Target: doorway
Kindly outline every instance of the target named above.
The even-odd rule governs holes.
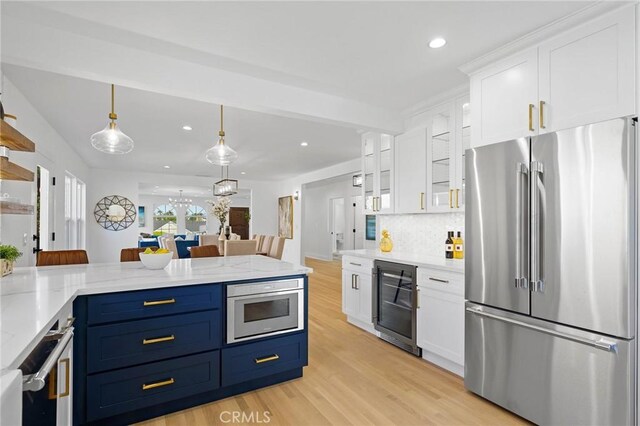
[[[364,246],[364,241],[365,217],[363,213],[362,196],[358,195],[359,196],[352,196],[348,209],[347,217],[349,221],[349,227],[351,231],[351,236],[348,249],[362,249]]]
[[[339,251],[343,250],[345,245],[345,203],[344,198],[340,197],[341,198],[334,198],[330,199],[330,229],[332,244],[332,255],[334,256],[339,255]]]
[[[35,233],[33,236],[34,246],[32,251],[37,257],[37,253],[44,250],[49,250],[53,249],[53,226],[54,220],[53,216],[54,208],[53,204],[55,199],[53,180],[48,169],[38,164],[36,171],[36,208],[35,217],[36,221],[35,228]]]
[[[250,210],[248,207],[231,207],[229,211],[229,224],[232,232],[239,235],[241,239],[249,239],[249,232]]]

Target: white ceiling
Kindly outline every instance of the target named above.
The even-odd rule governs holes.
[[[219,177],[221,169],[205,161],[205,151],[216,142],[219,128],[219,106],[206,103],[123,87],[116,87],[116,110],[120,129],[134,140],[135,148],[131,153],[120,156],[101,153],[93,148],[89,141],[91,135],[107,126],[110,107],[110,87],[106,84],[6,64],[2,64],[5,74],[59,133],[91,167],[157,173]],[[355,129],[225,107],[225,122],[226,142],[239,153],[239,158],[230,168],[229,175],[238,179],[263,180],[280,180],[356,158],[360,155],[360,137]],[[183,130],[182,125],[191,125],[192,131]],[[299,146],[302,141],[308,141],[308,147]]]
[[[198,198],[213,199],[212,191],[212,187],[187,185],[158,185],[154,183],[139,183],[138,188],[139,195],[175,197],[179,197],[181,189],[183,192],[183,197],[190,198]],[[239,188],[238,193],[232,196],[233,199],[250,199],[252,190]]]
[[[94,24],[94,36],[109,34],[112,39],[118,36],[117,31],[103,31],[105,26],[125,32],[128,40],[139,43],[161,41],[167,44],[167,51],[181,46],[195,52],[206,53],[219,67],[259,77],[339,95],[377,105],[405,109],[448,89],[466,83],[466,76],[457,70],[458,66],[568,14],[575,12],[592,2],[570,1],[505,1],[354,2],[125,2],[73,1],[69,2],[39,2],[35,4]],[[427,42],[437,36],[445,37],[449,43],[440,50],[428,49]],[[9,1],[2,7],[14,7]]]

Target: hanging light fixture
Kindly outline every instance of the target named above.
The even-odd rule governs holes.
[[[221,172],[221,180],[215,183],[213,189],[214,196],[227,196],[239,193],[238,192],[238,180],[230,179],[228,177],[228,165],[226,168],[226,177],[225,174],[225,168],[223,165]]]
[[[206,160],[213,164],[223,166],[227,166],[235,161],[238,157],[237,152],[225,144],[225,133],[223,129],[223,105],[220,105],[220,127],[218,143],[206,151]]]
[[[115,85],[111,84],[111,111],[109,115],[110,122],[108,124],[104,129],[92,135],[90,140],[94,148],[102,152],[110,154],[126,154],[133,150],[134,144],[133,140],[122,132],[118,127],[116,123],[117,115],[114,111]]]
[[[169,200],[170,204],[174,207],[178,207],[182,208],[183,207],[187,208],[191,206],[192,202],[192,199],[188,199],[183,197],[183,190],[179,190],[179,198],[175,199],[176,198],[169,198]]]

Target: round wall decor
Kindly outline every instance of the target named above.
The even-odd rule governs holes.
[[[136,209],[132,202],[126,197],[116,195],[112,195],[103,198],[97,203],[94,212],[94,216],[99,225],[108,230],[117,231],[126,229],[134,223],[136,219]],[[122,209],[115,207],[119,205]],[[122,210],[124,210],[124,214],[121,214]]]

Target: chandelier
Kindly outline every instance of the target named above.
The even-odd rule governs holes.
[[[215,183],[213,188],[213,192],[214,196],[228,196],[233,195],[238,193],[238,180],[228,178],[228,167],[222,167],[221,174],[221,180]],[[225,168],[226,170],[226,177],[225,174]]]
[[[184,207],[186,208],[191,206],[193,200],[191,199],[184,198],[182,194],[183,194],[183,190],[179,190],[179,198],[169,198],[169,201],[172,206],[181,208]]]

